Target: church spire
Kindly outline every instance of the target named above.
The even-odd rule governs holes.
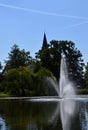
[[[47,38],[46,39],[46,34],[44,32],[43,43],[42,48],[44,48],[48,47]]]

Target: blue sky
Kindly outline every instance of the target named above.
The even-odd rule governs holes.
[[[0,61],[3,63],[7,58],[12,46],[16,43],[21,49],[25,49],[26,51],[30,51],[30,55],[34,57],[35,53],[41,48],[43,39],[44,32],[46,33],[48,42],[52,40],[70,40],[74,42],[76,47],[80,50],[83,55],[84,63],[88,62],[88,0],[83,1],[83,0],[34,0],[0,0]]]

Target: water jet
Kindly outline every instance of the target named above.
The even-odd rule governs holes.
[[[52,78],[48,77],[47,76],[47,81],[50,82],[51,86],[53,86],[55,90],[56,91],[59,98],[68,98],[75,97],[76,93],[75,90],[74,83],[69,80],[68,76],[68,72],[66,62],[65,57],[62,56],[61,60],[60,69],[60,78],[58,83],[55,79],[53,80]]]

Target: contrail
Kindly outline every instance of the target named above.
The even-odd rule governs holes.
[[[88,21],[84,21],[86,22],[80,22],[82,23],[74,24],[63,28],[66,29],[73,28],[81,25],[88,24]]]
[[[61,14],[49,12],[38,10],[31,9],[29,8],[25,8],[17,6],[6,4],[4,4],[0,3],[0,7],[4,7],[13,9],[26,11],[39,14],[51,16],[62,17],[68,18],[75,19],[88,20],[88,18],[86,17],[72,16],[74,15]]]

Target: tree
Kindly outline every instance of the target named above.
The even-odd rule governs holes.
[[[84,65],[82,57],[82,53],[75,47],[75,43],[74,43],[71,41],[60,41],[58,42],[59,46],[58,49],[59,47],[59,52],[65,55],[65,56],[67,63],[68,72],[70,80],[72,80],[76,82],[76,84],[81,86],[84,85],[84,80],[83,75],[84,77],[83,73],[84,75],[83,69]]]
[[[29,95],[30,97],[30,93],[33,88],[33,83],[31,75],[31,73],[27,67],[20,67],[18,68],[14,68],[9,70],[4,76],[3,86],[5,90],[3,91],[7,92],[12,95],[17,96],[24,96],[27,95],[25,96]]]
[[[60,71],[60,67],[61,55],[63,54],[65,56],[67,63],[68,72],[70,80],[74,80],[77,84],[78,85],[82,85],[83,79],[83,69],[84,65],[81,52],[76,48],[75,49],[75,44],[71,41],[60,41],[52,40],[47,48],[41,48],[41,50],[39,50],[39,51],[36,56],[37,56],[38,59],[40,59],[41,64],[44,68],[45,67],[51,71],[57,79],[59,79]]]
[[[31,63],[32,59],[30,55],[30,52],[26,52],[23,48],[23,50],[20,50],[18,46],[16,44],[12,46],[14,47],[11,48],[11,52],[9,54],[8,60],[6,61],[6,65],[8,69],[20,67],[18,66],[29,66]]]
[[[38,51],[40,52],[36,53],[36,54],[37,59],[40,59],[41,65],[42,66],[46,68],[52,72],[57,79],[59,79],[60,63],[61,56],[59,52],[57,47],[53,45],[56,43],[50,43],[50,46],[49,43],[47,47],[40,48],[42,49]]]
[[[47,77],[52,77],[52,74],[49,70],[42,67],[38,72],[33,75],[32,76],[33,82],[34,80],[34,86],[33,84],[35,93],[36,96],[42,96],[47,95],[47,96],[53,93],[54,91],[54,89],[52,93],[51,88],[49,90],[49,86],[47,82]],[[50,92],[51,92],[51,93],[50,94]]]
[[[48,70],[44,68],[41,68],[38,72],[34,73],[30,72],[28,68],[26,67],[24,67],[20,66],[22,67],[10,69],[7,73],[4,74],[4,79],[0,84],[0,91],[8,93],[11,95],[18,96],[38,96],[42,95],[42,96],[51,94],[52,92],[53,94],[54,90],[53,91],[53,92],[50,90],[49,92],[49,87],[47,83],[46,82],[46,77],[52,77],[52,73]]]
[[[85,67],[85,71],[84,76],[86,83],[87,89],[88,87],[88,61]]]
[[[3,67],[0,61],[0,69],[1,71]],[[1,75],[3,73],[1,72],[0,72]]]
[[[0,61],[0,71],[2,69],[2,65]]]

